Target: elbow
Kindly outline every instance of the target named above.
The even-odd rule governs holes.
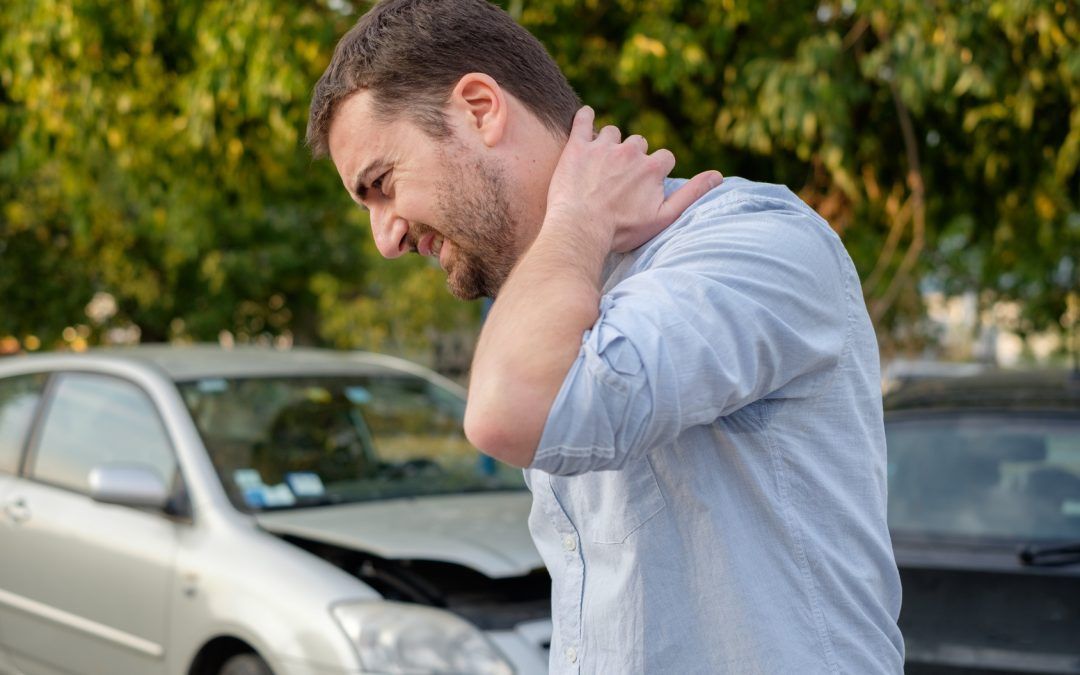
[[[528,467],[532,462],[539,439],[538,434],[528,434],[528,425],[520,424],[520,420],[514,415],[502,410],[498,406],[480,405],[470,399],[465,415],[464,426],[465,434],[470,443],[484,453],[498,460],[519,468]]]

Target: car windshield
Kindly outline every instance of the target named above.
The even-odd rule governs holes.
[[[911,417],[890,420],[886,425],[888,447],[889,525],[894,535],[973,539],[997,539],[1023,541],[1080,539],[1080,420],[1001,413]]]
[[[401,497],[524,488],[521,471],[483,456],[463,437],[462,424],[465,402],[459,395],[422,377],[402,374],[359,377],[297,377],[238,379],[211,378],[179,384],[180,391],[202,436],[214,466],[232,501],[243,510],[258,511]]]

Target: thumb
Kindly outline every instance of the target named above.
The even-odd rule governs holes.
[[[665,227],[673,222],[688,208],[695,202],[709,191],[723,182],[723,176],[717,171],[706,171],[695,176],[668,197],[661,206],[658,214],[660,219]]]

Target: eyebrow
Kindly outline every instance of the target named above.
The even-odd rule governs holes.
[[[353,182],[353,193],[362,199],[367,189],[371,174],[380,169],[387,167],[390,164],[383,158],[378,158],[368,163],[366,166],[356,173]]]

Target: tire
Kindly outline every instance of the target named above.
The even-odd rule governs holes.
[[[218,675],[274,675],[266,662],[260,657],[253,653],[245,653],[231,657],[226,661],[218,672]]]

